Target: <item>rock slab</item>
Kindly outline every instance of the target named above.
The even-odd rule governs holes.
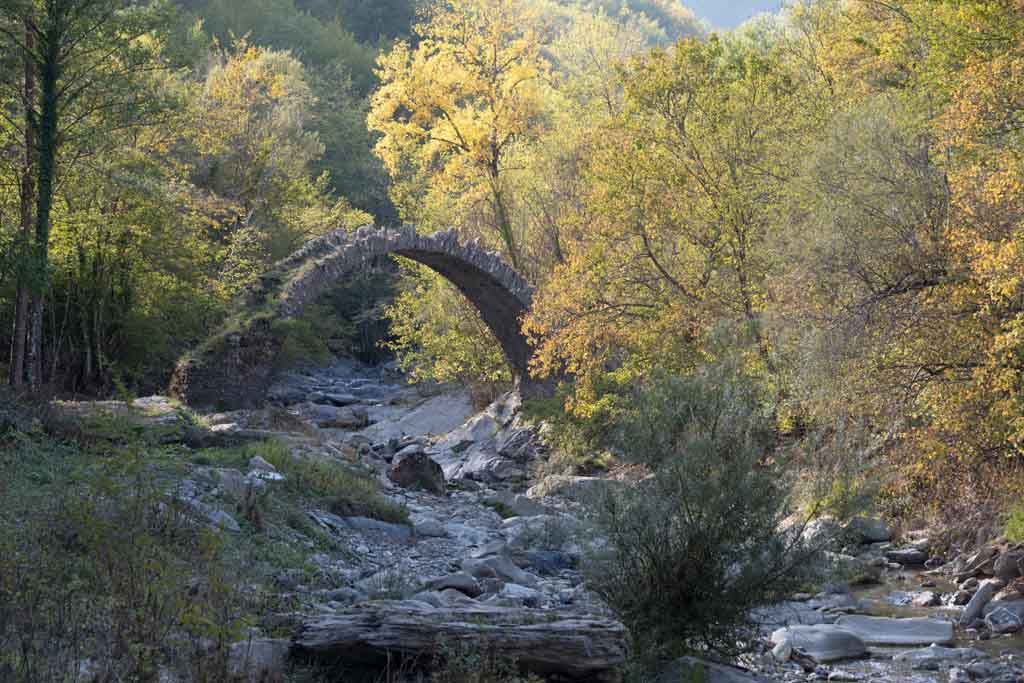
[[[480,644],[500,657],[517,661],[524,670],[544,676],[559,676],[577,681],[611,682],[618,679],[616,669],[626,661],[626,630],[620,622],[606,618],[525,608],[507,608],[484,605],[437,608],[415,601],[381,601],[360,605],[353,609],[311,618],[300,627],[293,640],[294,650],[310,658],[370,663],[385,661],[390,657],[426,657],[435,652],[438,642]]]

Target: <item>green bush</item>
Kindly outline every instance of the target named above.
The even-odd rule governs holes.
[[[313,498],[329,511],[342,516],[364,516],[389,522],[407,524],[409,519],[408,510],[403,506],[392,502],[383,496],[376,481],[370,475],[355,471],[351,467],[339,462],[329,462],[292,456],[283,442],[272,441],[247,447],[248,455],[259,455],[268,461],[285,476],[284,487],[294,495]]]
[[[616,430],[615,443],[625,459],[647,466],[654,474],[632,486],[611,489],[595,506],[595,520],[608,544],[589,554],[587,569],[592,587],[609,603],[630,630],[640,652],[659,658],[712,649],[726,654],[734,651],[747,633],[750,609],[779,597],[803,578],[800,568],[809,565],[802,549],[778,529],[790,510],[785,465],[769,450],[772,440],[771,418],[754,388],[731,373],[718,369],[702,371],[691,377],[660,377],[634,392],[633,405]]]
[[[271,325],[271,332],[281,343],[280,351],[276,362],[282,367],[287,367],[303,361],[310,361],[318,363],[326,363],[330,357],[330,353],[325,341],[318,333],[309,320],[301,319],[283,319],[275,320]]]
[[[132,445],[90,450],[78,444],[56,442],[38,434],[12,433],[0,442],[0,466],[6,472],[0,493],[4,504],[0,510],[0,680],[77,680],[80,662],[87,658],[94,662],[104,680],[155,680],[161,667],[171,667],[195,681],[225,681],[225,646],[242,636],[252,607],[236,585],[244,580],[224,559],[224,538],[166,500],[162,472],[141,449]]]
[[[1024,542],[1024,504],[1018,503],[1011,510],[1006,523],[1005,531],[1005,535],[1010,542],[1017,543]]]

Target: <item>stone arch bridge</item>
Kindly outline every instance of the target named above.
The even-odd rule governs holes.
[[[500,343],[518,388],[526,396],[547,393],[547,384],[531,380],[527,365],[533,350],[521,331],[520,320],[531,304],[532,289],[524,279],[493,252],[483,250],[476,241],[461,243],[453,230],[421,236],[411,225],[396,229],[363,227],[353,233],[341,229],[313,240],[262,277],[248,293],[242,311],[225,324],[224,328],[179,362],[172,377],[171,393],[193,406],[212,407],[223,410],[255,406],[261,402],[279,364],[282,343],[274,329],[275,321],[299,317],[306,307],[356,269],[375,258],[391,254],[402,256],[426,265],[448,279],[472,303]]]

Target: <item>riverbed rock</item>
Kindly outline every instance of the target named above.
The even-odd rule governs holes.
[[[919,566],[924,564],[928,558],[928,553],[920,548],[912,547],[886,551],[885,556],[889,561],[906,566]]]
[[[524,608],[512,608],[478,604],[470,606],[436,608],[419,601],[377,601],[347,610],[313,616],[303,624],[292,642],[299,655],[321,660],[374,663],[405,656],[411,659],[435,652],[438,643],[481,642],[495,656],[516,661],[524,671],[545,676],[559,676],[572,680],[598,683],[618,680],[617,668],[625,662],[627,651],[626,629],[620,623],[604,617]]]
[[[245,681],[252,683],[262,683],[266,681],[282,680],[291,646],[290,641],[282,639],[254,639],[231,644],[228,654],[228,674],[233,677],[232,680]]]
[[[309,420],[316,426],[322,429],[332,429],[355,430],[367,427],[369,423],[369,416],[366,408],[354,406],[339,407],[310,403],[303,403],[295,406],[294,410],[301,416]]]
[[[893,618],[858,615],[844,615],[837,620],[836,626],[855,635],[868,645],[928,645],[932,644],[949,645],[954,641],[954,628],[952,622],[937,619],[921,618]]]
[[[475,578],[464,572],[457,572],[429,581],[427,586],[434,590],[440,591],[451,588],[459,591],[470,597],[475,598],[482,594],[483,590],[479,583]]]
[[[421,450],[396,459],[395,463],[389,468],[387,475],[390,480],[405,488],[422,490],[442,496],[445,492],[445,477],[441,466]]]
[[[1024,629],[1024,619],[1014,610],[998,606],[998,602],[995,608],[985,615],[984,621],[986,625],[992,633],[1000,634],[1015,633]]]
[[[799,625],[786,627],[775,631],[771,634],[771,640],[775,645],[786,644],[805,653],[821,663],[861,657],[867,653],[866,644],[853,632],[833,625],[821,624],[812,626]]]
[[[998,583],[993,580],[987,580],[980,583],[977,589],[965,607],[960,618],[960,624],[965,627],[982,615],[985,608],[995,594]]]
[[[984,652],[975,648],[954,648],[932,645],[927,647],[898,653],[893,657],[894,661],[909,663],[914,669],[923,670],[937,670],[947,667],[956,662],[967,661],[985,656]]]
[[[847,530],[854,534],[861,543],[866,544],[884,542],[892,540],[893,534],[891,528],[882,520],[878,518],[866,517],[854,517],[847,526]]]
[[[655,683],[678,683],[682,681],[699,681],[703,683],[771,683],[770,678],[736,667],[690,657],[684,657],[672,663],[655,679]]]
[[[1024,575],[1024,551],[1014,550],[1008,550],[1003,552],[998,556],[993,565],[993,572],[996,577],[1006,581],[1010,581]]]

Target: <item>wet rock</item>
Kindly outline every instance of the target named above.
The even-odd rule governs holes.
[[[927,552],[920,549],[911,547],[907,548],[885,551],[885,557],[890,561],[905,566],[916,566],[923,565],[928,558]]]
[[[390,480],[405,488],[424,490],[442,496],[445,492],[445,477],[441,466],[420,450],[399,459],[396,455],[396,463],[389,468],[387,475]]]
[[[914,595],[910,603],[918,607],[931,607],[941,605],[941,598],[939,594],[933,591],[922,591]]]
[[[867,653],[866,645],[859,637],[850,631],[831,625],[822,624],[811,626],[792,626],[776,630],[771,635],[771,642],[777,645],[784,643],[809,655],[819,662],[823,663],[860,657]]]
[[[992,633],[998,634],[1015,633],[1024,628],[1024,620],[1013,610],[998,606],[987,614],[984,620],[986,625]]]
[[[954,630],[952,622],[935,619],[921,618],[902,619],[859,615],[844,615],[837,620],[836,626],[855,635],[868,645],[914,645],[951,644],[954,639]]]
[[[902,652],[893,656],[894,661],[909,663],[914,669],[923,670],[937,670],[948,667],[953,662],[970,660],[986,656],[984,652],[975,648],[952,648],[935,645],[919,649]]]
[[[982,614],[986,606],[991,600],[995,594],[997,585],[995,581],[988,580],[980,583],[978,588],[964,609],[961,615],[960,620],[961,625],[966,626],[970,624]]]

